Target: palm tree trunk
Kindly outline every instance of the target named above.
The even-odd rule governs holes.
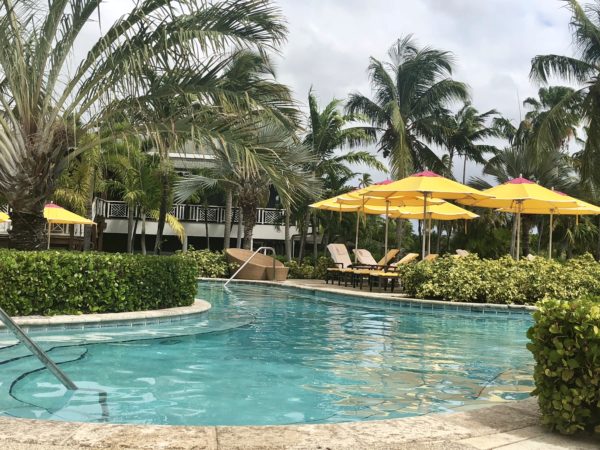
[[[523,251],[522,255],[526,256],[530,254],[530,236],[529,232],[530,226],[530,222],[527,216],[522,216],[522,223],[521,227],[522,235],[521,234],[522,246]]]
[[[132,236],[131,239],[131,245],[132,253],[135,253],[135,238],[137,234],[137,230],[139,221],[139,217],[137,216],[136,215],[135,219]]]
[[[241,208],[243,215],[244,219],[243,223],[244,233],[243,244],[243,248],[247,250],[252,250],[252,245],[253,231],[256,221],[256,212],[257,206],[253,201],[241,202]]]
[[[44,250],[47,246],[47,222],[43,215],[43,211],[45,202],[43,200],[32,204],[25,205],[19,201],[9,204],[11,208],[10,217],[12,222],[12,226],[9,232],[9,243],[12,248],[23,250]]]
[[[517,223],[516,215],[513,214],[513,219],[511,235],[510,253],[511,255],[516,257],[515,252],[516,241]]]
[[[465,184],[466,182],[466,174],[467,156],[465,152],[463,163],[463,164],[462,183]]]
[[[131,253],[133,252],[132,245],[133,241],[132,237],[134,228],[134,207],[130,205],[128,205],[128,226],[127,231],[128,229],[127,236],[127,253]]]
[[[396,245],[398,250],[402,251],[402,245],[404,233],[404,225],[402,219],[398,218],[397,220],[396,218]]]
[[[318,239],[317,218],[314,212],[311,216],[312,231],[313,249],[313,263],[317,264],[316,263],[318,256]]]
[[[170,196],[170,190],[169,175],[163,172],[161,175],[161,197],[160,201],[159,214],[157,226],[156,237],[154,252],[156,255],[160,255],[161,250],[164,230],[166,219],[169,198]]]
[[[299,255],[298,260],[301,261],[303,260],[305,254],[305,250],[308,232],[308,225],[310,221],[310,210],[306,212],[303,222],[301,230],[301,237],[300,242]]]
[[[284,231],[285,249],[286,259],[288,262],[292,260],[292,245],[290,237],[290,216],[291,212],[289,208],[285,208],[285,226]]]
[[[145,212],[142,212],[142,216],[141,218],[142,222],[141,231],[141,240],[140,238],[141,250],[142,254],[145,255],[147,254],[146,243],[146,216]]]
[[[207,204],[203,205],[205,206],[205,232],[206,240],[207,250],[210,250],[210,239],[209,230],[208,211],[208,206]]]
[[[86,217],[92,220],[95,220],[92,216],[95,189],[96,169],[95,165],[92,170],[90,188],[88,195],[86,213]],[[91,248],[92,225],[84,225],[83,248],[84,251],[89,251]]]
[[[436,246],[436,253],[439,254],[440,254],[441,244],[441,232],[440,221],[438,220],[436,224],[437,237]]]
[[[74,243],[75,225],[73,224],[71,224],[68,226],[69,230],[69,242],[68,246],[69,250],[74,250]]]
[[[233,194],[231,188],[227,188],[225,194],[226,198],[225,203],[224,231],[224,239],[223,250],[228,249],[230,246],[231,229],[232,219],[232,212]]]
[[[238,206],[238,218],[237,239],[236,247],[241,249],[242,245],[242,240],[243,234],[242,230],[243,222],[243,214],[242,210],[239,206],[239,203]]]
[[[544,220],[540,220],[538,224],[538,236],[537,249],[537,253],[540,254],[541,252],[541,247],[542,237],[544,230]]]

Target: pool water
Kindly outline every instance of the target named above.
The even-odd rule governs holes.
[[[394,303],[262,285],[233,284],[225,291],[221,282],[200,282],[198,296],[209,301],[213,307],[208,313],[177,323],[139,327],[32,333],[32,337],[44,347],[81,389],[69,393],[19,344],[15,345],[6,334],[0,341],[0,385],[0,414],[22,417],[97,422],[193,425],[250,425],[336,422],[395,418],[458,410],[469,407],[526,398],[532,387],[533,360],[526,348],[526,331],[533,323],[528,315],[487,314],[435,309],[418,310]]]

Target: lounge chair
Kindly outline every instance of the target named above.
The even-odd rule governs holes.
[[[364,249],[354,249],[353,251],[356,256],[358,263],[362,266],[366,266],[374,268],[382,268],[389,265],[390,261],[391,261],[396,257],[400,250],[396,249],[389,250],[385,256],[380,260],[376,262],[372,254],[368,250]]]
[[[378,271],[372,271],[369,275],[369,288],[371,292],[375,283],[377,283],[380,287],[383,281],[383,287],[387,292],[387,285],[391,280],[391,292],[393,292],[396,285],[400,280],[400,273],[396,271],[398,266],[408,264],[417,260],[419,256],[418,253],[408,253],[396,263],[390,265],[388,270]]]
[[[456,252],[456,256],[461,257],[465,257],[470,255],[470,252],[467,251],[462,249],[457,249]]]
[[[439,256],[438,254],[430,254],[424,257],[423,261],[431,262],[436,260]]]
[[[327,249],[329,252],[334,264],[337,267],[329,268],[328,267],[325,280],[327,284],[331,278],[333,284],[335,277],[338,281],[338,285],[341,285],[341,280],[344,274],[351,273],[353,265],[346,247],[344,244],[336,244],[332,243],[327,245]]]

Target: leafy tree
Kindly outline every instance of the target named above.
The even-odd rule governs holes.
[[[140,0],[130,12],[115,22],[94,45],[74,70],[68,66],[69,56],[78,45],[81,31],[99,12],[100,0],[56,0],[43,5],[25,0],[1,0],[0,5],[0,107],[0,190],[12,208],[11,215],[13,226],[10,237],[13,246],[25,249],[43,249],[45,238],[44,205],[55,189],[57,180],[72,158],[99,144],[75,145],[73,123],[80,123],[82,133],[95,130],[103,123],[131,113],[124,107],[146,102],[149,97],[169,98],[195,89],[190,69],[179,73],[171,64],[185,61],[185,68],[201,67],[219,58],[222,64],[232,46],[237,46],[264,50],[280,43],[285,36],[285,28],[278,10],[263,0],[224,0],[216,3],[191,0]],[[164,68],[162,89],[150,91],[144,74],[148,67]],[[132,134],[146,133],[156,127],[164,126],[165,120],[158,122],[133,123]]]
[[[442,145],[446,143],[442,115],[448,114],[447,105],[453,101],[468,101],[468,94],[466,85],[451,78],[454,64],[454,57],[448,52],[426,47],[419,47],[410,35],[398,40],[388,51],[389,63],[371,57],[368,69],[374,98],[371,99],[359,93],[352,93],[345,107],[350,114],[361,114],[365,116],[378,136],[378,148],[385,157],[389,157],[392,175],[396,178],[402,178],[409,175],[415,170],[420,170],[428,167],[435,170],[443,170],[442,163],[430,145]]]

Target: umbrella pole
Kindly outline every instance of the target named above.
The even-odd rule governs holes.
[[[517,215],[517,226],[516,247],[516,260],[518,261],[520,258],[520,245],[521,225],[521,216],[520,209]]]
[[[388,249],[388,236],[389,216],[389,200],[386,199],[386,214],[385,231],[384,246],[385,250],[384,255],[384,259],[387,255]]]
[[[553,229],[553,214],[550,214],[549,233],[548,253],[548,258],[551,259],[552,257],[552,249]]]
[[[426,225],[427,203],[427,195],[425,192],[423,195],[424,200],[423,205],[423,223],[421,236],[422,238],[422,259],[424,259],[426,255]]]
[[[355,250],[357,249],[358,249],[359,226],[360,218],[360,213],[361,212],[357,211],[356,223],[355,242]],[[357,252],[355,251],[354,254],[355,264],[357,261]]]

